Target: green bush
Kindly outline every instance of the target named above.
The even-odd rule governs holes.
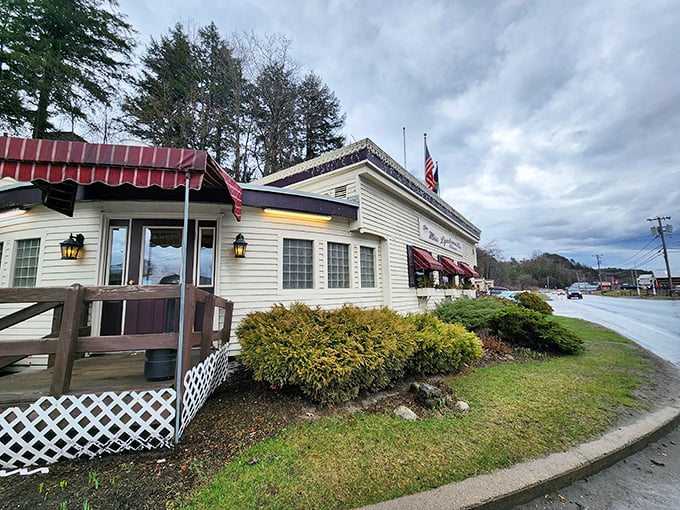
[[[414,314],[408,316],[414,325],[416,330],[415,338],[416,342],[416,349],[408,364],[409,371],[420,375],[430,375],[440,373],[449,373],[457,371],[462,364],[473,362],[482,356],[482,343],[475,334],[467,330],[460,324],[451,324],[445,323],[432,314]]]
[[[540,296],[531,292],[522,292],[515,295],[515,296],[521,306],[528,309],[533,310],[545,315],[552,315],[553,311],[552,307]]]
[[[489,321],[496,311],[511,306],[517,307],[514,303],[507,299],[494,297],[486,297],[477,299],[459,299],[449,302],[443,302],[438,305],[434,311],[435,315],[444,322],[449,323],[461,323],[467,330],[474,331],[478,331],[489,327]]]
[[[573,333],[540,313],[535,311],[518,307],[507,307],[496,312],[489,321],[490,329],[504,341],[516,346],[526,347],[538,351],[558,352],[569,354],[575,354],[583,351],[583,341]]]
[[[245,366],[252,369],[256,380],[265,381],[277,387],[296,385],[313,400],[324,405],[336,404],[352,399],[361,392],[381,389],[403,376],[407,362],[415,348],[415,331],[411,322],[389,309],[363,309],[349,305],[335,310],[312,309],[297,302],[288,309],[282,305],[277,305],[267,312],[252,312],[244,318],[236,332],[242,347],[241,360]]]

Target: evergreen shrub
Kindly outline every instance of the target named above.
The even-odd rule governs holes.
[[[522,292],[515,295],[516,298],[521,306],[528,309],[533,310],[545,315],[552,315],[553,311],[552,307],[543,299],[537,294],[530,292]]]
[[[499,310],[492,316],[489,322],[489,328],[504,341],[515,346],[524,347],[537,351],[576,354],[583,351],[583,340],[573,333],[539,312],[519,307],[509,307]]]
[[[485,298],[471,299],[462,298],[451,301],[445,301],[440,303],[434,310],[435,315],[444,322],[449,323],[461,323],[467,330],[474,331],[478,331],[489,327],[489,321],[496,311],[508,307],[514,307],[518,306],[511,301],[503,298],[491,297],[483,297]]]
[[[416,349],[408,364],[409,371],[419,375],[430,375],[440,373],[451,373],[459,370],[462,364],[468,364],[479,359],[482,355],[482,344],[477,336],[458,323],[453,324],[445,323],[432,314],[413,314],[408,316],[414,325],[416,330],[415,338],[416,342]]]
[[[351,399],[364,391],[375,391],[386,387],[392,382],[403,377],[407,362],[415,348],[415,330],[412,323],[388,308],[376,309],[363,309],[349,305],[333,310],[312,309],[299,302],[288,307],[276,305],[266,312],[252,312],[243,319],[236,333],[242,346],[241,359],[244,365],[252,370],[255,379],[280,387],[291,385],[297,386],[311,399],[323,405],[334,405]]]

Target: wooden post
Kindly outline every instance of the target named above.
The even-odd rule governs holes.
[[[228,344],[230,340],[231,327],[232,323],[234,302],[230,301],[227,301],[224,309],[225,311],[224,323],[222,329],[221,339],[223,346]]]
[[[69,391],[75,351],[82,314],[85,289],[79,284],[74,284],[66,290],[59,334],[59,338],[55,358],[55,362],[50,394],[58,398]]]
[[[59,337],[62,321],[63,311],[64,305],[62,303],[54,307],[52,321],[51,331],[48,337]],[[50,368],[54,366],[56,354],[48,354],[48,360],[47,367]]]
[[[206,299],[204,305],[204,311],[202,321],[201,343],[200,358],[200,362],[206,359],[210,353],[212,340],[213,325],[215,305],[215,295],[211,293],[206,296]]]

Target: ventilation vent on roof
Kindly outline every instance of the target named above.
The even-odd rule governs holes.
[[[347,187],[348,186],[344,185],[342,186],[336,187],[334,191],[334,196],[337,198],[341,198],[343,199],[347,198]]]

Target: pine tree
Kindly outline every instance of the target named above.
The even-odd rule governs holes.
[[[297,89],[292,70],[285,67],[283,63],[271,63],[263,69],[257,79],[256,86],[256,95],[255,116],[257,128],[258,158],[261,173],[265,176],[294,164],[300,140],[296,118]]]
[[[194,47],[182,25],[177,23],[167,36],[161,36],[160,41],[152,40],[142,59],[143,68],[140,77],[133,83],[134,93],[126,97],[122,110],[128,114],[126,125],[131,134],[158,146],[189,148],[198,148],[197,126],[194,114],[199,104],[199,71]]]
[[[52,119],[63,114],[74,120],[85,119],[88,111],[97,105],[108,104],[118,80],[125,76],[134,42],[131,38],[132,29],[121,14],[104,6],[116,7],[117,3],[100,0],[0,0],[0,10],[3,14],[0,30],[0,125],[18,129],[30,127],[33,137],[42,138],[53,128]]]
[[[308,160],[327,152],[342,147],[346,138],[337,132],[344,124],[345,116],[340,111],[340,105],[336,96],[322,81],[315,73],[309,73],[299,86],[298,113],[302,147],[302,155],[304,160]]]

